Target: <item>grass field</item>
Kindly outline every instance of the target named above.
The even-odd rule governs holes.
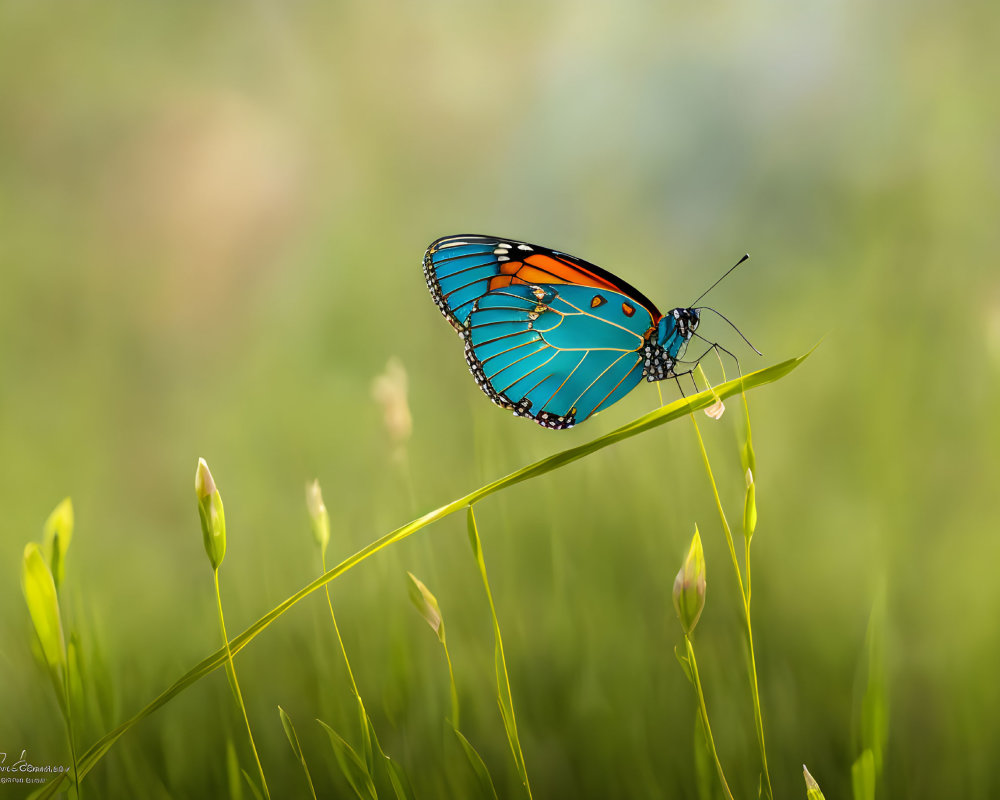
[[[992,755],[1000,738],[998,520],[1000,369],[1000,125],[998,121],[1000,17],[990,3],[619,6],[344,3],[55,7],[0,0],[0,571],[0,779],[26,776],[13,763],[67,766],[212,654],[214,667],[124,733],[85,776],[82,798],[253,798],[265,775],[271,798],[312,796],[325,797],[490,797],[528,797],[542,798],[725,797],[700,727],[698,695],[674,653],[688,652],[671,594],[697,525],[708,573],[704,609],[690,638],[717,755],[732,797],[805,797],[804,762],[828,798],[993,798],[1000,793]],[[289,608],[232,656],[246,718],[227,677],[218,605],[232,640],[325,571],[303,487],[318,478],[329,517],[328,569],[405,524],[541,459],[591,443],[661,406],[648,385],[572,431],[547,431],[493,407],[469,377],[460,344],[427,295],[419,259],[432,239],[457,232],[492,233],[561,248],[618,273],[664,308],[688,304],[747,250],[753,257],[708,296],[765,355],[756,357],[723,322],[706,317],[701,331],[736,351],[747,373],[812,352],[793,372],[746,392],[756,460],[751,612],[755,668],[750,670],[742,595],[695,430],[686,414],[480,498],[474,504],[481,562],[474,558],[464,504],[331,580]],[[25,548],[68,495],[75,521],[58,594],[64,640],[50,669],[20,586]],[[719,421],[694,413],[745,581],[746,419],[738,392]],[[216,597],[192,480],[203,456],[225,501],[226,551]],[[42,609],[49,567],[43,547],[28,580]],[[771,790],[764,779],[750,675],[756,674]],[[37,784],[1,782],[0,796],[25,797]],[[75,748],[70,748],[62,703],[68,693]],[[723,382],[718,361],[705,359],[707,377]],[[504,649],[498,690],[496,629]]]

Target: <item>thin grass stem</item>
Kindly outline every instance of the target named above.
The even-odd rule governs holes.
[[[517,769],[530,800],[532,795],[516,724],[516,720],[499,623],[492,593],[490,586],[472,504],[469,504],[467,514],[468,530],[474,553],[483,582],[492,618],[495,638],[495,664],[500,706],[509,742]]]
[[[714,761],[722,787],[727,798],[733,800],[733,796],[726,780],[721,762],[717,752],[709,720],[706,703],[692,643],[689,635],[685,633],[686,650],[692,676],[699,702],[699,710],[707,743]]]
[[[455,729],[459,729],[460,708],[456,682],[455,680],[452,662],[446,642],[442,642],[448,668],[449,672],[452,715],[451,723]]]
[[[333,626],[339,647],[346,667],[352,690],[359,703],[361,703],[360,695],[350,663],[335,614],[332,604],[332,600],[330,592],[329,584],[325,584],[324,588]],[[327,571],[326,552],[326,548],[324,547],[321,554],[322,568],[324,575]]]
[[[734,544],[731,529],[725,514],[701,433],[696,418],[691,414],[692,420],[703,461],[710,483],[731,558],[740,593],[746,626],[748,646],[750,659],[749,672],[756,734],[761,755],[761,761],[767,797],[772,800],[773,795],[767,762],[753,639],[750,609],[750,579],[749,538],[745,539],[745,561],[747,572],[747,578],[745,587]]]
[[[264,795],[270,800],[270,796],[263,769],[258,755],[244,702],[236,674],[224,621],[224,617],[220,590],[218,569],[213,569],[214,584],[221,631],[225,645],[227,670],[232,683],[233,690],[245,722],[251,747],[261,779]]]
[[[724,511],[700,429],[694,415],[690,416],[695,432],[703,462],[706,470],[722,525],[737,581],[745,614],[747,610],[746,603],[746,596],[742,574],[737,557],[731,530]]]
[[[65,712],[67,731],[73,764],[74,781],[76,790],[77,800],[82,800],[82,796],[80,780],[79,768],[72,717],[72,709],[69,674],[70,664],[70,659],[67,658],[65,668],[63,671],[63,686],[65,697]]]

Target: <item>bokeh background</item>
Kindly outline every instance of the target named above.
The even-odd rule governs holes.
[[[18,578],[22,550],[60,499],[71,494],[78,519],[65,590],[69,624],[81,634],[93,691],[80,736],[84,746],[143,705],[220,642],[192,489],[196,458],[208,458],[226,503],[230,542],[221,581],[230,632],[240,631],[319,572],[302,487],[318,476],[334,521],[334,562],[409,519],[540,457],[612,429],[659,403],[648,386],[572,432],[549,432],[495,409],[469,379],[458,340],[428,299],[419,263],[427,243],[449,232],[496,233],[565,249],[616,272],[667,308],[689,302],[747,249],[754,257],[710,296],[766,355],[757,359],[722,323],[706,318],[705,331],[737,350],[747,370],[821,346],[793,376],[750,395],[758,471],[753,603],[758,664],[773,784],[778,797],[801,797],[804,761],[830,797],[850,796],[871,613],[882,598],[889,737],[879,796],[987,798],[1000,793],[993,757],[1000,735],[998,525],[1000,365],[999,15],[991,2],[695,4],[457,3],[43,4],[0,2],[0,752],[64,762],[69,754],[52,688],[35,662]],[[756,796],[758,773],[738,598],[691,426],[680,420],[481,503],[477,513],[507,649],[515,705],[535,797],[697,797],[693,695],[671,652],[682,639],[669,599],[673,579],[696,522],[702,530],[708,564],[708,604],[695,637],[716,739],[736,795]],[[444,729],[449,685],[438,643],[406,599],[406,569],[436,592],[446,619],[468,734],[486,758],[503,798],[519,795],[492,689],[492,627],[460,515],[454,515],[363,564],[332,585],[346,645],[384,747],[407,768],[421,797],[471,796],[471,774]],[[351,697],[321,594],[272,625],[236,662],[267,775],[277,797],[305,796],[305,784],[278,722],[279,702],[295,720],[321,794],[348,796],[317,716],[357,742]],[[221,670],[131,731],[90,776],[90,797],[226,797],[226,741],[251,773],[254,765]],[[740,409],[732,404],[720,423],[701,422],[730,517],[741,516]],[[394,356],[408,372],[412,432],[401,458],[371,387]]]

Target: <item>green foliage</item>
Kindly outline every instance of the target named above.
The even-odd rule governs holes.
[[[348,742],[322,720],[317,720],[327,732],[337,762],[342,774],[348,782],[357,797],[361,800],[377,800],[377,793],[371,776],[365,763]]]
[[[875,800],[876,792],[876,772],[873,752],[869,749],[865,749],[852,765],[851,772],[851,781],[854,800]]]
[[[249,788],[255,800],[264,800],[264,797],[253,778],[245,769],[241,769],[242,775],[246,784]]]
[[[495,642],[494,659],[498,703],[517,772],[530,799],[531,790],[517,727],[514,709],[499,623],[487,575],[486,566],[472,505],[470,504],[467,511],[467,525],[469,540],[485,589],[492,619]]]
[[[231,737],[226,739],[226,770],[228,791],[230,800],[244,800],[243,787],[244,783],[243,772],[240,767],[235,745]]]
[[[475,775],[481,796],[491,800],[499,800],[489,771],[477,750],[456,727],[451,728],[459,742]]]
[[[311,796],[315,799],[316,795],[311,775],[304,755],[301,748],[298,737],[291,719],[280,705],[278,707],[281,724],[289,743],[296,758],[301,764]]]
[[[856,721],[855,742],[861,753],[856,762],[853,769],[856,800],[859,780],[866,791],[870,781],[872,797],[883,770],[884,756],[889,734],[889,720],[887,682],[885,658],[886,641],[885,622],[885,590],[879,592],[871,610],[855,692],[861,699]]]
[[[664,406],[591,441],[549,456],[478,489],[386,534],[324,573],[265,614],[222,647],[196,665],[133,716],[103,736],[84,753],[79,762],[79,775],[84,778],[126,732],[199,680],[221,666],[231,663],[231,659],[287,611],[311,594],[385,548],[410,536],[428,525],[462,509],[468,509],[470,541],[485,581],[485,563],[481,562],[481,547],[477,544],[471,507],[473,503],[516,484],[544,475],[609,446],[711,405],[716,397],[725,397],[778,380],[792,371],[808,357],[807,353],[718,386],[713,389],[683,398]],[[66,778],[56,778],[36,793],[39,800],[53,796]],[[504,691],[499,682],[500,673],[505,671],[501,651],[495,657],[499,693]],[[501,708],[506,730],[514,718],[505,711],[502,699]],[[513,749],[517,743],[508,729],[508,739]],[[220,624],[224,626],[219,600]],[[493,612],[496,633],[499,627]],[[509,685],[505,693],[509,699]],[[515,756],[516,763],[522,760]]]
[[[37,544],[29,542],[24,551],[21,576],[21,586],[36,635],[41,646],[46,664],[56,679],[57,685],[61,683],[66,664],[66,651],[56,587],[51,573],[42,556]]]
[[[68,497],[59,503],[47,519],[43,527],[42,551],[47,555],[57,591],[63,582],[65,570],[65,558],[71,541],[74,528],[74,513],[71,499]]]

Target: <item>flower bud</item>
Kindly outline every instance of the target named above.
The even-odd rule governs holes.
[[[807,790],[807,800],[825,800],[824,796],[818,784],[804,764],[803,769],[804,778]]]
[[[330,525],[328,513],[322,497],[320,485],[318,479],[306,485],[306,504],[311,519],[314,536],[321,550],[325,551],[330,537]]]
[[[743,525],[744,535],[748,541],[752,538],[757,522],[757,513],[755,497],[755,484],[752,471],[748,468],[745,474],[747,488],[745,497],[745,501]]]
[[[686,635],[690,635],[695,627],[704,607],[706,588],[706,567],[700,535],[696,526],[694,536],[682,566],[675,579],[673,590],[673,603]]]
[[[204,541],[205,549],[214,570],[218,569],[224,558],[226,546],[226,534],[223,504],[212,475],[204,458],[199,458],[195,480],[195,488]]]
[[[22,566],[22,589],[36,634],[47,664],[57,678],[61,681],[66,661],[66,650],[56,587],[49,568],[35,543],[30,543],[25,547]]]
[[[71,500],[67,497],[54,509],[47,519],[43,527],[43,543],[42,550],[48,558],[51,571],[56,589],[59,589],[64,578],[65,558],[72,536],[74,528],[74,513]]]
[[[445,634],[442,615],[436,598],[424,584],[409,571],[407,574],[410,580],[409,587],[409,596],[415,607],[434,631],[441,642],[445,643]]]

